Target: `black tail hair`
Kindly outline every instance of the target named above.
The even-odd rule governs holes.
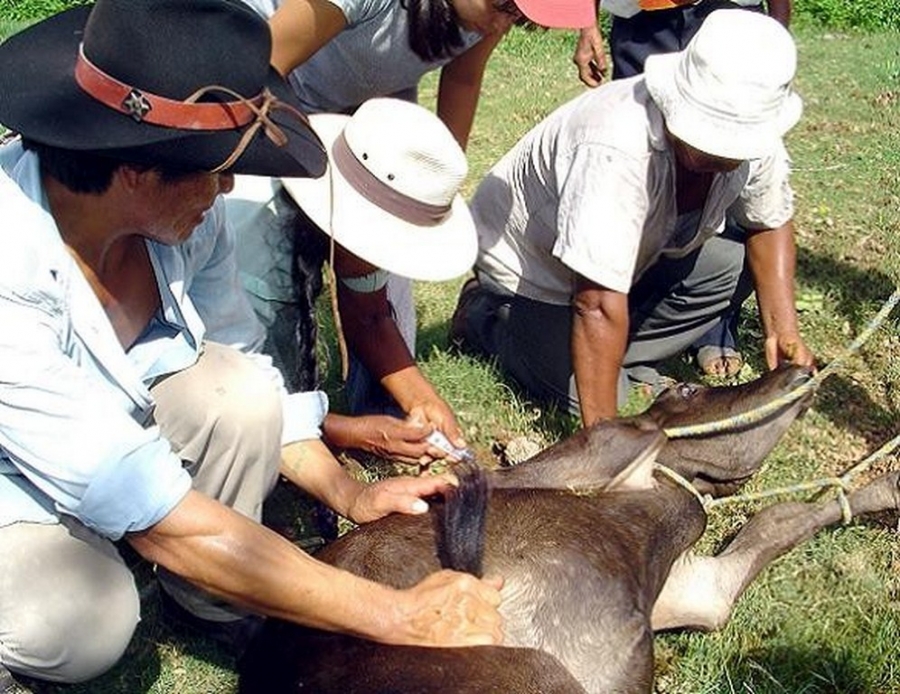
[[[438,515],[437,550],[442,567],[472,574],[479,577],[483,576],[483,561],[487,508],[490,492],[486,471],[473,462],[462,462],[454,467],[453,472],[459,480],[459,486],[450,490],[446,495],[442,514]]]

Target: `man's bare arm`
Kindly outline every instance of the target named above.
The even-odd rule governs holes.
[[[584,427],[588,426],[600,419],[617,416],[617,394],[619,375],[626,347],[629,327],[628,306],[628,296],[593,283],[580,277],[572,304],[573,315],[572,330],[572,360]]]
[[[353,634],[384,643],[435,646],[458,646],[500,643],[499,582],[480,581],[469,575],[442,570],[408,590],[394,590],[315,560],[275,533],[193,490],[161,521],[148,530],[128,536],[128,540],[143,557],[165,567],[211,593],[248,610],[319,628]]]

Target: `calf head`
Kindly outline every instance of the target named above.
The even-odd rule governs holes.
[[[727,431],[704,435],[669,439],[657,460],[692,481],[701,492],[719,495],[731,493],[758,471],[763,461],[795,419],[805,411],[813,395],[812,390],[804,396],[785,405],[760,421],[741,425]],[[665,390],[640,418],[648,418],[663,429],[714,422],[749,413],[804,384],[812,378],[811,368],[793,365],[783,365],[753,381],[738,385],[713,387],[690,383],[680,383]]]

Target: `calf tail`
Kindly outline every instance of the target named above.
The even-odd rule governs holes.
[[[483,561],[487,506],[490,493],[486,471],[473,462],[462,462],[452,469],[459,481],[458,487],[452,489],[446,494],[442,512],[437,517],[437,549],[442,567],[473,574],[478,577],[483,576]]]

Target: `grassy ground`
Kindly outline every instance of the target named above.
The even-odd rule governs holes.
[[[846,35],[799,27],[796,31],[801,54],[797,85],[807,104],[804,118],[787,140],[794,160],[799,254],[798,294],[805,336],[824,364],[839,355],[900,281],[900,192],[900,34]],[[880,694],[900,691],[900,558],[894,517],[861,521],[823,533],[767,570],[744,597],[728,627],[716,634],[663,635],[657,638],[658,692],[686,694],[737,692],[759,694],[805,693]],[[897,433],[900,342],[895,318],[823,386],[812,410],[792,428],[751,488],[760,489],[841,472]],[[515,437],[526,436],[545,445],[570,431],[573,422],[521,399],[488,366],[446,353],[446,328],[460,281],[418,287],[421,365],[452,404],[484,460]],[[471,172],[467,193],[492,163],[533,123],[581,89],[570,61],[573,36],[552,32],[512,36],[492,60],[469,151]],[[158,623],[152,584],[145,567],[138,565],[147,589],[144,620],[122,663],[103,678],[83,686],[37,688],[50,693],[95,694],[233,692],[233,662],[212,645],[174,635]],[[762,368],[758,323],[749,305],[742,316],[741,335],[748,364],[741,376],[747,379]],[[715,549],[754,509],[748,506],[715,512],[705,546]],[[423,85],[423,101],[433,98],[434,81]],[[674,363],[676,374],[692,375],[689,364]],[[898,467],[893,457],[877,465]]]
[[[842,35],[799,29],[800,63],[797,88],[805,98],[805,117],[787,139],[794,160],[799,254],[798,295],[805,336],[824,364],[839,355],[900,281],[900,201],[895,184],[900,178],[900,35]],[[718,634],[667,635],[657,638],[658,692],[874,693],[900,692],[900,562],[894,517],[883,523],[862,521],[823,534],[767,570],[741,602],[730,624]],[[882,330],[822,388],[812,412],[794,426],[752,488],[767,488],[841,472],[898,433],[899,343],[895,321]],[[515,132],[575,91],[567,47],[549,37],[528,46],[518,41],[492,72],[471,149],[474,181],[482,171],[482,147],[507,147],[507,130]],[[751,307],[745,308],[741,332],[749,365],[743,376],[762,368],[758,325]],[[706,546],[713,548],[752,511],[751,507],[715,513]],[[435,380],[452,371],[436,346],[427,364],[436,363]],[[439,306],[432,312],[437,326],[446,309],[435,290],[421,292]],[[510,112],[526,114],[509,130],[507,117]],[[484,414],[478,410],[470,421],[480,423]],[[879,466],[897,466],[896,457]],[[463,413],[469,400],[460,394]]]

